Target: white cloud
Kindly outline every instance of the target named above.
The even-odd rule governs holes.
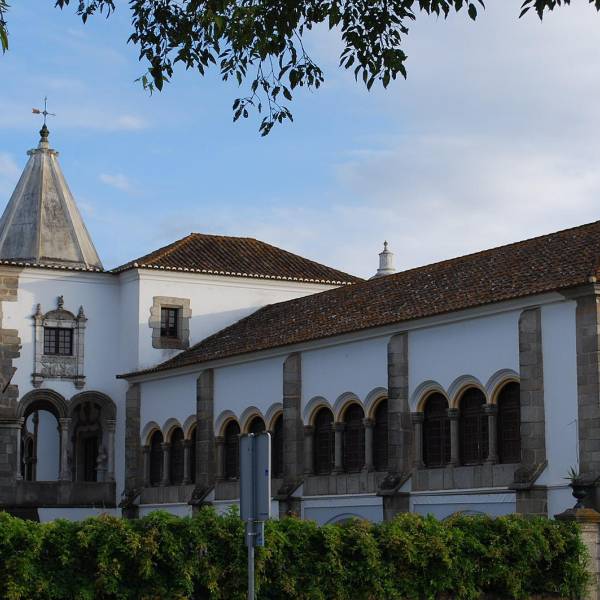
[[[122,174],[111,174],[103,173],[99,175],[100,181],[114,188],[124,192],[131,193],[135,192],[135,187],[131,181],[128,177]]]

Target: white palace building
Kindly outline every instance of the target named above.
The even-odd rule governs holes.
[[[112,270],[104,269],[64,178],[44,124],[38,148],[30,151],[28,162],[0,222],[0,508],[32,519],[79,518],[104,512],[133,518],[161,508],[183,516],[208,503],[223,511],[238,501],[239,433],[267,430],[272,434],[273,514],[293,514],[325,524],[354,516],[379,521],[407,510],[444,518],[458,511],[498,515],[508,513],[555,515],[574,504],[566,478],[571,467],[593,482],[600,474],[600,222],[394,274],[391,252],[384,248],[376,276],[366,281],[250,238],[193,234]]]

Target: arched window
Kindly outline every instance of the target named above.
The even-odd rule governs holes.
[[[192,483],[196,483],[196,453],[197,427],[194,427],[190,436],[190,450],[189,465],[190,471],[189,478]]]
[[[266,429],[265,424],[263,420],[260,416],[255,416],[250,423],[248,427],[248,433],[258,434],[264,432]]]
[[[271,448],[272,477],[277,478],[283,477],[283,416],[281,413],[276,419],[273,425],[272,433]]]
[[[374,466],[377,471],[383,471],[387,470],[388,464],[388,401],[385,399],[380,401],[374,413],[373,444],[373,454]]]
[[[462,395],[459,405],[459,436],[460,462],[465,465],[482,463],[488,456],[488,420],[484,410],[486,400],[482,391],[476,388],[469,388]]]
[[[440,393],[433,393],[427,398],[424,409],[423,432],[423,458],[424,462],[427,467],[440,467],[446,465],[450,462],[450,421],[448,415],[448,403],[446,398]]]
[[[226,478],[231,479],[239,478],[239,439],[240,429],[238,423],[232,420],[228,424],[225,429],[224,435],[225,439],[224,458],[224,473]]]
[[[163,434],[159,431],[155,431],[150,438],[150,484],[154,486],[161,484],[163,469],[163,450],[162,452]]]
[[[171,443],[169,460],[170,462],[170,483],[173,485],[181,485],[184,478],[184,435],[183,431],[179,426],[172,431],[170,439]]]
[[[314,420],[314,470],[316,474],[328,474],[332,472],[334,461],[335,443],[333,425],[333,415],[330,410],[326,408],[322,408],[317,413]]]
[[[497,433],[499,462],[504,463],[518,463],[521,459],[520,411],[520,385],[515,382],[510,382],[503,387],[498,396]]]
[[[361,406],[357,404],[352,404],[346,410],[344,414],[343,451],[343,462],[344,470],[348,472],[356,472],[361,470],[365,463],[365,440],[363,418],[364,420],[364,412]]]

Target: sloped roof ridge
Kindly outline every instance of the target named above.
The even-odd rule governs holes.
[[[418,271],[423,271],[433,267],[444,266],[463,259],[472,258],[485,255],[500,250],[521,246],[539,240],[546,239],[571,232],[589,228],[595,225],[600,228],[600,220],[596,220],[588,223],[571,227],[545,234],[536,235],[529,238],[495,246],[474,252],[445,259],[410,268],[387,276],[391,278],[398,278],[403,275]],[[600,253],[599,251],[595,269],[600,268]],[[368,282],[371,280],[365,280],[357,284]]]

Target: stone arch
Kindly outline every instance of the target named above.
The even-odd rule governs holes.
[[[411,395],[409,402],[409,405],[412,412],[423,412],[427,398],[434,393],[439,393],[447,398],[448,396],[442,385],[433,380],[426,380],[417,386]]]
[[[484,395],[486,399],[486,403],[489,402],[488,396],[486,392],[486,389],[480,381],[475,377],[471,375],[462,375],[455,379],[449,387],[447,396],[449,400],[449,404],[450,408],[459,408],[459,402],[462,395],[466,389],[471,387],[479,389]]]
[[[107,395],[99,391],[91,390],[79,393],[72,397],[69,404],[69,415],[71,419],[69,429],[71,465],[71,474],[74,480],[83,481],[114,481],[116,410],[115,402]]]
[[[265,423],[268,431],[272,431],[276,420],[283,411],[283,404],[279,402],[271,405],[267,411],[265,415]]]
[[[161,427],[158,423],[154,421],[150,421],[143,427],[141,435],[142,445],[149,445],[151,437],[155,431],[161,431]]]
[[[497,404],[497,397],[502,388],[508,383],[511,382],[520,383],[520,377],[518,373],[511,369],[501,369],[491,376],[485,386],[486,396],[490,404]]]
[[[163,438],[166,443],[170,443],[170,439],[173,432],[176,428],[183,429],[178,419],[174,418],[169,418],[164,424],[162,428]]]
[[[366,398],[364,403],[365,415],[372,419],[373,414],[376,409],[378,404],[383,400],[388,398],[388,389],[381,387],[377,387],[367,394]]]
[[[70,414],[72,414],[77,405],[87,401],[92,401],[100,405],[102,409],[103,417],[106,420],[116,420],[116,405],[110,397],[102,392],[90,390],[79,393],[72,397],[69,404],[70,406]]]
[[[316,414],[320,408],[326,407],[333,413],[332,407],[329,403],[324,397],[320,396],[316,396],[311,399],[306,405],[303,412],[303,420],[305,425],[312,425]]]
[[[248,428],[250,424],[255,417],[258,417],[262,419],[266,427],[266,422],[261,411],[255,406],[250,406],[245,409],[240,417],[239,421],[240,427],[242,433],[248,433]]]
[[[52,413],[57,419],[67,418],[69,415],[69,405],[63,396],[54,390],[48,389],[34,389],[24,395],[17,405],[17,418],[26,418],[32,411],[35,406],[37,406]]]
[[[326,522],[326,525],[333,524],[340,524],[345,523],[354,519],[359,519],[364,521],[364,517],[353,513],[345,513],[334,516]]]
[[[182,427],[184,432],[185,439],[187,440],[191,439],[191,434],[192,436],[193,431],[197,424],[197,415],[194,414],[189,416],[184,422]]]
[[[341,421],[343,417],[343,414],[346,410],[351,404],[359,404],[364,411],[364,407],[357,395],[351,392],[345,392],[336,399],[333,408],[334,418],[335,422]]]
[[[232,420],[238,421],[237,416],[230,410],[223,410],[219,415],[215,421],[215,433],[218,437],[224,435],[224,430],[228,423]]]

